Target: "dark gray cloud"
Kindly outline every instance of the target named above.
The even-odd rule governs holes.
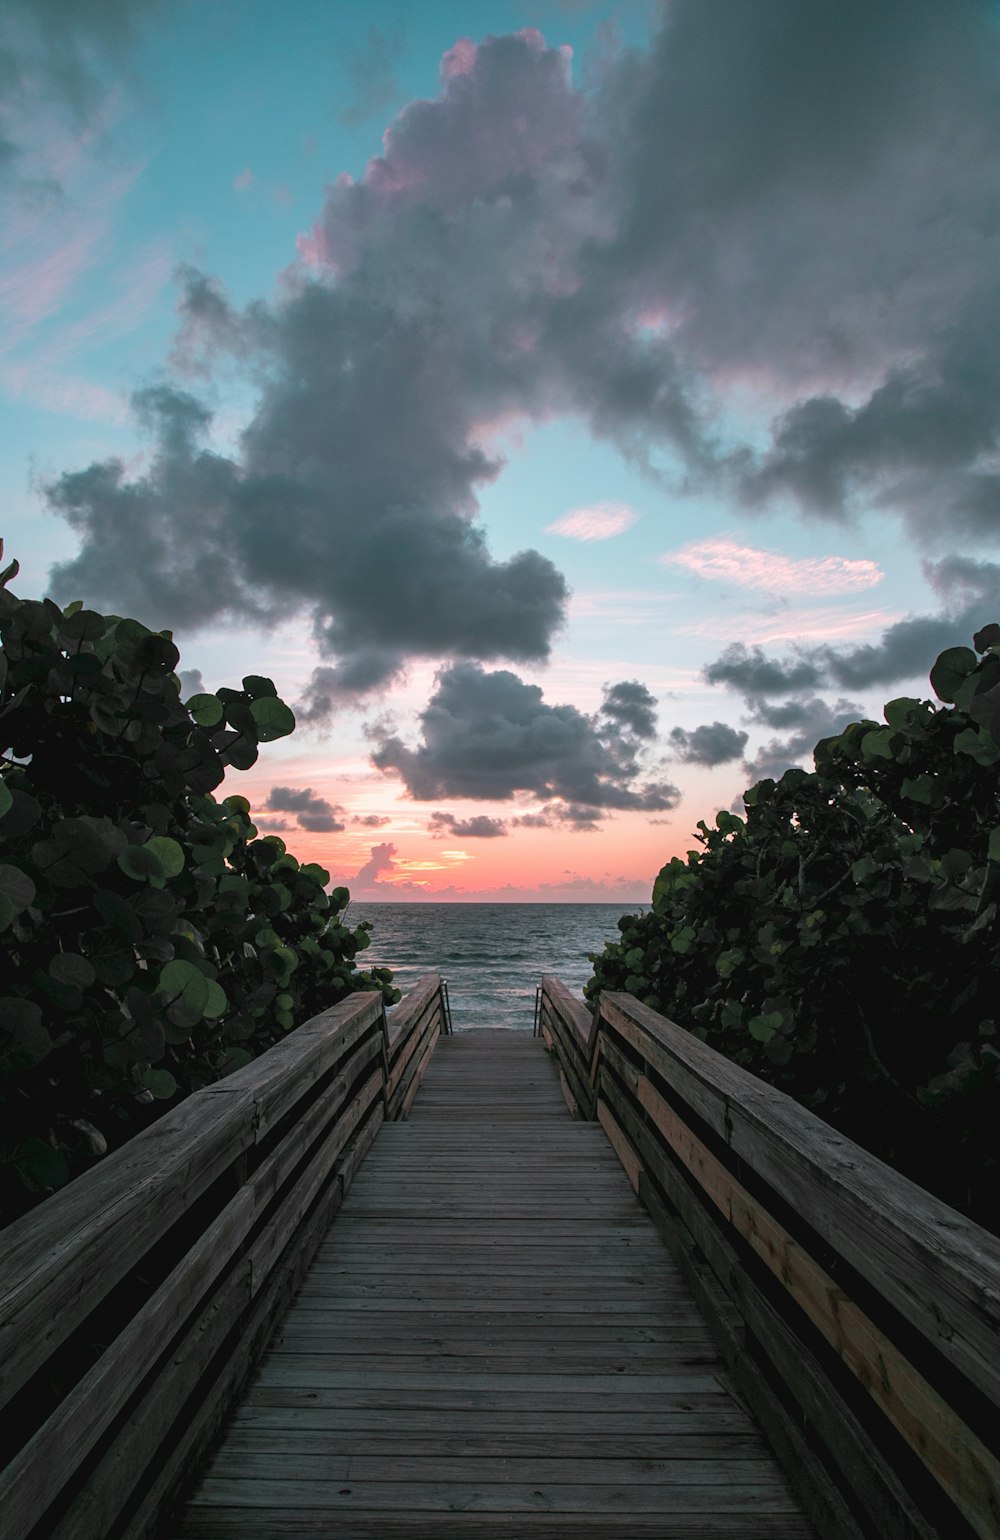
[[[715,721],[710,724],[704,724],[690,731],[677,727],[670,732],[670,740],[679,759],[685,762],[713,766],[739,759],[743,756],[749,735],[719,721]]]
[[[293,813],[300,827],[311,832],[342,832],[346,826],[336,815],[343,813],[343,809],[317,794],[309,787],[298,789],[276,785],[270,789],[265,806],[272,811]]]
[[[819,697],[804,698],[794,703],[787,703],[775,713],[776,719],[770,724],[780,727],[794,725],[794,729],[783,737],[774,737],[759,747],[752,760],[746,761],[744,767],[749,785],[765,777],[777,779],[794,764],[812,769],[814,748],[821,739],[840,733],[851,722],[863,718],[865,713],[859,706],[845,699],[839,699],[832,704]],[[758,720],[768,722],[768,709],[762,708]]]
[[[350,89],[351,99],[337,114],[339,121],[346,126],[355,125],[384,112],[399,100],[401,92],[395,76],[395,68],[403,52],[403,37],[399,31],[389,32],[370,26],[363,42],[356,45],[347,44],[341,64]]]
[[[749,647],[739,643],[733,643],[716,659],[705,667],[703,674],[708,683],[728,686],[735,690],[749,695],[790,693],[819,684],[823,677],[821,668],[808,657],[802,656],[780,661],[766,656],[760,646]]]
[[[656,699],[649,690],[637,680],[619,682],[606,687],[601,714],[638,738],[651,740],[657,735]]]
[[[502,820],[483,815],[476,815],[467,819],[459,819],[454,815],[443,812],[437,812],[431,815],[428,825],[429,831],[434,838],[452,837],[471,838],[494,838],[507,836],[508,832],[507,824]]]
[[[547,705],[540,689],[506,670],[488,672],[473,663],[460,663],[439,672],[435,692],[421,716],[421,740],[414,749],[389,732],[380,732],[373,762],[378,768],[399,774],[413,798],[425,801],[454,797],[504,801],[524,791],[561,806],[562,815],[592,823],[602,810],[623,809],[663,810],[677,805],[678,789],[666,782],[643,782],[637,741],[570,705]]]
[[[373,828],[385,827],[391,822],[390,818],[374,814],[357,816],[352,819],[353,822],[364,827]]]

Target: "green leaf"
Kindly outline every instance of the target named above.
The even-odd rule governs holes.
[[[904,778],[901,787],[901,793],[903,797],[921,804],[930,806],[933,800],[934,778],[926,773],[913,778]]]
[[[31,1136],[19,1142],[14,1154],[13,1163],[25,1185],[34,1192],[43,1192],[62,1187],[68,1180],[71,1173],[63,1154],[41,1139]]]
[[[214,728],[222,722],[224,715],[224,706],[215,694],[207,693],[197,693],[185,703],[185,707],[198,726],[205,728]]]
[[[948,648],[940,654],[930,673],[930,683],[940,700],[950,703],[954,702],[956,694],[966,677],[977,667],[978,661],[976,654],[969,648],[965,647]]]
[[[150,848],[152,840],[145,845],[130,845],[117,859],[118,866],[126,875],[139,882],[145,882],[157,888],[164,888],[167,874],[155,850]]]
[[[155,1068],[149,1068],[142,1075],[142,1085],[158,1100],[169,1100],[178,1092],[178,1084],[173,1075],[167,1070]]]
[[[210,998],[210,980],[192,963],[175,958],[166,964],[160,973],[158,988],[168,996],[168,1015],[177,1025],[193,1025],[202,1018],[205,1007]]]
[[[204,1019],[213,1020],[222,1015],[228,1008],[227,996],[221,986],[214,980],[208,980],[208,995],[206,1003],[201,1011]]]
[[[957,754],[962,753],[967,755],[980,765],[991,766],[1000,761],[1000,749],[989,733],[970,727],[957,734],[953,743],[953,751]]]
[[[31,904],[36,895],[36,886],[31,877],[19,867],[10,864],[0,863],[0,897],[5,898],[12,907],[14,915],[19,914]]]
[[[747,1025],[750,1035],[760,1042],[766,1044],[775,1034],[781,1026],[784,1019],[783,1013],[775,1011],[765,1013],[752,1017]]]
[[[182,846],[175,840],[166,836],[152,836],[142,848],[157,859],[166,878],[176,877],[183,869],[186,862]]]
[[[0,779],[0,819],[13,806],[13,798],[12,794],[2,779]]]
[[[1000,827],[996,827],[990,831],[988,846],[988,859],[993,862],[1000,862]]]
[[[255,725],[259,742],[267,743],[288,735],[295,729],[295,718],[290,708],[281,700],[272,696],[264,696],[251,701],[250,712]]]
[[[243,1048],[233,1046],[228,1051],[222,1069],[223,1077],[253,1062],[254,1055]]]
[[[96,973],[92,963],[83,956],[69,952],[64,952],[56,955],[49,964],[49,974],[61,984],[85,989],[95,982]]]
[[[894,728],[889,727],[868,732],[861,741],[861,751],[864,759],[882,758],[888,760],[894,759],[891,743],[897,732]]]
[[[920,704],[918,698],[900,697],[886,703],[883,709],[883,714],[888,725],[897,730],[904,728],[911,714]]]
[[[243,678],[242,683],[244,692],[255,698],[273,698],[277,696],[277,690],[272,680],[264,676],[250,675]]]

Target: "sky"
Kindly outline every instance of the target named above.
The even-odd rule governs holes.
[[[250,798],[259,826],[366,900],[648,901],[655,872],[755,780],[810,761],[814,743],[902,694],[926,697],[933,658],[1000,614],[1000,8],[987,0],[433,0],[284,0],[6,0],[0,22],[0,531],[21,569],[14,591],[130,615],[176,636],[188,693],[268,674],[297,713],[297,730],[225,786]]]

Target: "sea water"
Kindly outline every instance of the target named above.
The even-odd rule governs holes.
[[[361,966],[381,965],[393,969],[394,981],[405,993],[422,973],[438,971],[448,983],[454,1030],[490,1026],[531,1032],[536,989],[543,973],[553,973],[578,994],[593,970],[587,953],[601,951],[608,939],[619,939],[618,918],[641,907],[624,904],[436,903],[373,903],[351,901],[346,923],[373,922],[372,945],[356,959]]]

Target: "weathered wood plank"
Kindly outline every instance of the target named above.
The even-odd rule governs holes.
[[[254,1141],[255,1107],[251,1092],[226,1088],[210,1099],[195,1095],[41,1206],[9,1226],[4,1234],[5,1257],[0,1296],[0,1405],[4,1404],[48,1360],[65,1339],[220,1174],[226,1170]]]
[[[2,1477],[4,1540],[22,1540],[33,1528],[51,1500],[53,1470],[64,1484],[70,1479],[146,1377],[152,1365],[229,1262],[253,1222],[253,1193],[243,1188],[86,1375],[77,1384],[40,1429],[5,1468]]]
[[[693,1175],[704,1193],[780,1281],[801,1308],[984,1540],[1000,1532],[1000,1462],[892,1342],[797,1242],[767,1212],[706,1148],[644,1076],[639,1083],[639,1100],[684,1167]]]
[[[525,1514],[557,1510],[565,1513],[602,1512],[617,1516],[641,1513],[663,1514],[703,1512],[773,1514],[795,1512],[795,1505],[783,1487],[767,1482],[671,1485],[572,1483],[547,1482],[543,1487],[509,1480],[463,1484],[458,1490],[452,1482],[414,1481],[402,1483],[350,1480],[349,1484],[292,1478],[255,1481],[209,1476],[200,1484],[190,1507],[195,1518],[203,1507],[249,1504],[258,1508],[287,1510],[296,1506],[325,1507],[330,1514],[351,1514],[379,1508],[414,1513],[453,1510],[460,1491],[462,1507],[467,1512],[488,1511]]]
[[[844,1492],[855,1495],[863,1510],[880,1515],[881,1540],[931,1540],[939,1532],[923,1518],[906,1489],[872,1445],[870,1435],[831,1384],[827,1374],[746,1273],[727,1238],[644,1121],[641,1111],[618,1099],[617,1112],[643,1162],[641,1193],[664,1239],[685,1274],[743,1392],[799,1486],[807,1507],[824,1535],[837,1540],[852,1534],[857,1520],[843,1512],[844,1494],[830,1491],[829,1471],[817,1463],[812,1444],[820,1440],[832,1469],[841,1469]],[[787,1416],[770,1391],[767,1375],[761,1374],[760,1355],[772,1365],[791,1399],[799,1404],[811,1441],[804,1442],[796,1420]],[[719,1299],[719,1285],[730,1297]]]
[[[602,997],[601,1013],[612,1029],[639,1050],[713,1130],[815,1228],[837,1239],[839,1249],[859,1274],[924,1334],[937,1350],[1000,1408],[1000,1355],[995,1351],[1000,1327],[1000,1239],[993,1237],[862,1149],[790,1099],[724,1059],[699,1040],[628,996],[610,993]]]

